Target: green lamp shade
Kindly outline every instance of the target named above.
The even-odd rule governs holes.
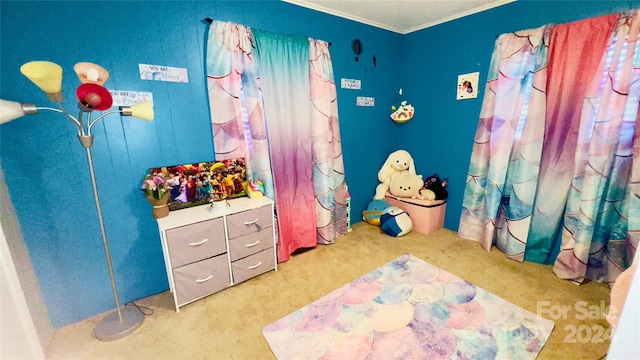
[[[61,93],[62,77],[62,68],[57,64],[47,61],[32,61],[21,66],[20,71],[45,93],[50,94]]]

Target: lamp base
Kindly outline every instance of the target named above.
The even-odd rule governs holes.
[[[121,322],[117,310],[107,316],[97,323],[94,332],[97,339],[103,341],[114,341],[125,337],[132,333],[141,325],[144,320],[144,315],[140,310],[135,307],[123,307],[121,309],[122,321]]]

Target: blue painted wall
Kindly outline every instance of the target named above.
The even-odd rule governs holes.
[[[204,74],[204,53],[207,25],[202,20],[207,17],[281,33],[305,35],[330,42],[336,80],[343,77],[362,79],[362,90],[338,90],[344,158],[355,210],[364,208],[373,194],[378,165],[391,149],[392,138],[387,135],[394,129],[387,119],[387,110],[380,107],[364,108],[355,106],[356,96],[372,96],[380,100],[390,95],[388,89],[398,88],[398,55],[401,45],[401,35],[277,1],[233,1],[83,2],[1,2],[2,27],[0,81],[0,98],[51,106],[44,94],[18,71],[22,64],[34,60],[48,60],[60,64],[64,70],[63,89],[67,98],[63,103],[76,114],[75,89],[79,83],[73,69],[75,62],[86,61],[99,63],[110,71],[111,77],[105,85],[108,89],[153,92],[156,118],[153,123],[111,115],[96,125],[93,153],[98,184],[118,289],[123,303],[167,290],[168,285],[157,227],[149,206],[139,190],[142,177],[150,167],[211,160],[214,156]],[[60,327],[115,308],[92,192],[85,151],[76,139],[74,125],[58,114],[44,112],[2,125],[0,132],[1,166],[43,294],[53,326]],[[189,69],[189,84],[139,80],[138,63],[163,65]],[[359,37],[365,46],[360,61],[355,63],[350,41]],[[377,67],[370,61],[374,53],[377,58]]]
[[[212,160],[213,152],[204,77],[205,16],[276,32],[303,35],[330,41],[335,77],[362,79],[362,91],[338,89],[339,114],[347,179],[352,197],[352,217],[356,222],[374,193],[378,168],[390,152],[402,147],[413,153],[418,171],[426,175],[436,172],[450,179],[446,227],[456,229],[470,152],[483,92],[477,100],[454,101],[457,74],[480,71],[483,83],[496,34],[592,16],[631,7],[639,2],[520,2],[404,36],[276,1],[203,1],[147,2],[141,1],[69,2],[0,2],[1,39],[0,48],[0,99],[49,105],[45,96],[18,71],[23,62],[45,59],[60,64],[66,72],[63,84],[68,109],[75,109],[74,90],[78,83],[72,69],[77,61],[99,62],[112,74],[106,88],[153,92],[156,118],[153,123],[111,115],[95,127],[94,160],[117,284],[123,303],[168,290],[158,231],[149,207],[139,191],[140,180],[149,167]],[[113,300],[84,151],[76,139],[73,125],[58,114],[42,113],[0,126],[1,165],[53,326],[60,327],[114,308]],[[188,68],[188,84],[143,81],[139,79],[138,63]],[[401,86],[417,110],[417,118],[401,126],[388,120],[389,107]],[[359,62],[354,61],[350,41],[359,37],[365,46]],[[355,107],[356,96],[375,96],[376,107]],[[378,59],[374,69],[372,55]]]

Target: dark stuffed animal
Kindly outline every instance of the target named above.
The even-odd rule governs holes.
[[[433,174],[426,179],[425,182],[424,188],[428,189],[434,192],[436,197],[434,198],[437,200],[445,200],[448,196],[448,192],[445,187],[448,185],[448,178],[441,180],[437,174]]]

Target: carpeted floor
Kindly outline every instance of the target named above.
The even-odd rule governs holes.
[[[100,342],[93,337],[94,326],[102,315],[57,330],[45,351],[48,359],[275,359],[261,332],[263,327],[405,253],[409,253],[424,260],[530,311],[555,321],[555,329],[537,359],[599,359],[604,357],[610,344],[607,322],[599,311],[603,303],[608,304],[609,289],[607,285],[593,282],[578,286],[556,278],[550,267],[531,263],[518,263],[508,259],[496,248],[487,254],[477,243],[458,238],[454,232],[444,229],[429,235],[413,232],[403,237],[394,238],[381,233],[379,228],[365,223],[357,223],[349,235],[338,239],[337,244],[322,246],[293,256],[288,262],[280,264],[277,272],[270,272],[183,307],[179,314],[174,311],[171,295],[168,291],[136,302],[154,310],[153,315],[147,316],[141,327],[128,337],[112,342]]]

